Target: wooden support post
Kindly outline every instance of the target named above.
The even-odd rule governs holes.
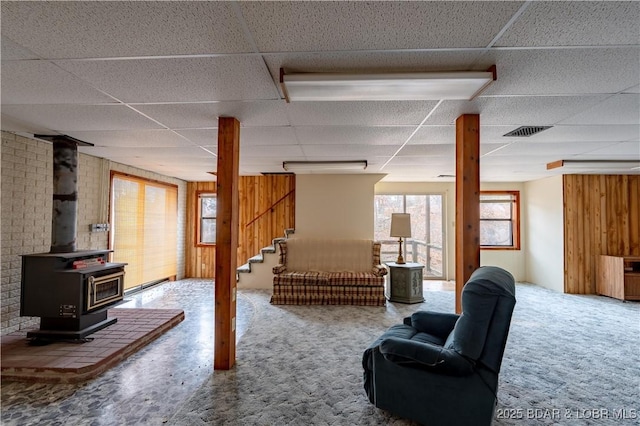
[[[455,308],[457,313],[462,313],[461,298],[462,288],[471,275],[480,265],[480,208],[479,204],[480,194],[480,188],[479,165],[480,161],[479,148],[480,142],[479,137],[480,123],[478,114],[465,114],[457,118],[456,123],[456,204],[455,253],[455,287],[456,291]]]
[[[228,370],[232,368],[235,362],[236,348],[236,281],[239,211],[238,193],[239,189],[238,181],[239,159],[239,138],[240,124],[237,119],[230,117],[220,117],[218,135],[217,188],[216,245],[215,284],[215,324],[214,347],[214,370]]]

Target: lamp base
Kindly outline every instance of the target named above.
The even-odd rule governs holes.
[[[399,254],[397,259],[396,264],[405,264],[404,257],[403,259],[402,252],[402,237],[399,237],[399,241],[398,239],[399,245]]]

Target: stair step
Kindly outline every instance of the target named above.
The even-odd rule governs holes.
[[[248,259],[248,263],[263,263],[264,261],[263,255],[259,254]]]
[[[240,273],[249,273],[251,272],[251,268],[248,262],[247,264],[241,265],[241,266],[237,268],[237,272]]]
[[[261,249],[261,253],[276,253],[276,249],[275,246],[269,246]]]

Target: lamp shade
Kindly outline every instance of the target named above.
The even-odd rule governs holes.
[[[391,226],[390,237],[411,237],[411,231],[410,214],[406,213],[392,213],[391,222]]]

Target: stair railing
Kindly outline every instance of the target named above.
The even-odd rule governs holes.
[[[272,212],[276,205],[277,205],[293,193],[295,192],[295,189],[291,189],[288,193],[284,195],[276,201],[268,208],[246,224],[245,227],[249,227],[251,225],[267,213]]]

